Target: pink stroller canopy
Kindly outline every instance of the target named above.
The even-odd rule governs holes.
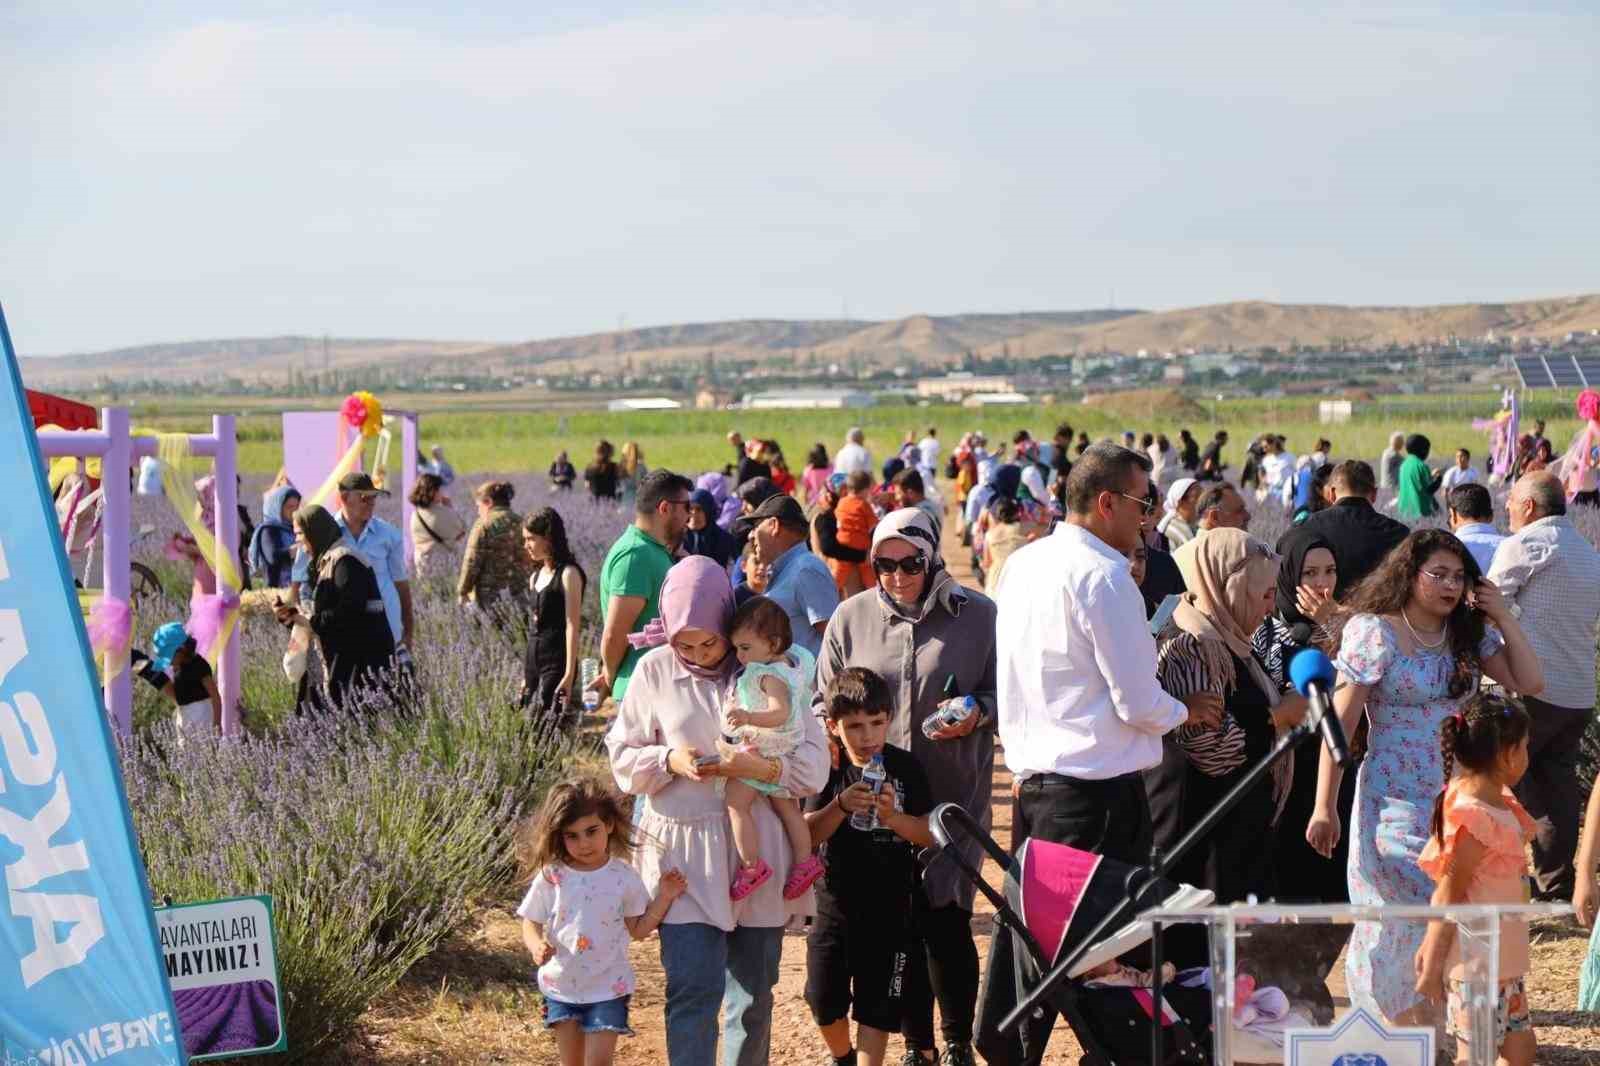
[[[1128,864],[1068,846],[1030,837],[1018,851],[1006,878],[1006,895],[1051,964],[1059,962],[1073,947],[1124,900],[1127,876],[1132,868]],[[1098,943],[1073,967],[1070,975],[1075,977],[1146,942],[1150,936],[1149,924],[1133,921]],[[1166,908],[1207,906],[1215,898],[1210,891],[1163,880],[1158,893]]]

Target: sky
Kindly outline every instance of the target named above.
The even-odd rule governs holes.
[[[511,341],[674,322],[1126,307],[1165,309],[1236,300],[1392,304],[1510,300],[1600,291],[1600,9],[1588,2],[1521,3],[1042,2],[547,4],[345,0],[107,4],[94,0],[5,0],[0,18],[0,299],[20,353],[42,355],[191,339],[288,334]]]

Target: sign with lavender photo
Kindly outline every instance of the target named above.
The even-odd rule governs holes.
[[[182,1066],[184,1054],[175,1040],[172,1007],[149,906],[149,891],[123,787],[118,758],[42,464],[38,443],[9,336],[0,315],[0,483],[7,487],[6,505],[0,508],[0,862],[7,890],[0,898],[0,1062],[60,1066],[91,1062],[119,1066]]]
[[[180,1039],[192,1061],[286,1050],[272,905],[270,896],[250,896],[157,908],[154,914],[176,1009]]]

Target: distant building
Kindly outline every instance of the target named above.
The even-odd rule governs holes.
[[[876,398],[870,393],[846,390],[804,390],[797,389],[760,392],[748,395],[741,406],[748,409],[838,409],[870,407],[876,405]]]
[[[1025,405],[1032,402],[1026,395],[1013,391],[997,392],[975,393],[962,402],[964,407],[980,407]]]
[[[953,373],[944,377],[918,380],[916,387],[917,397],[955,402],[968,396],[983,393],[1009,393],[1015,390],[1010,378],[1002,376],[980,376],[969,373]]]
[[[680,402],[664,397],[630,397],[610,401],[607,406],[608,411],[616,412],[678,410],[683,406]]]

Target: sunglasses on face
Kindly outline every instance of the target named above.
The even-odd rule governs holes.
[[[1156,506],[1155,500],[1148,498],[1135,496],[1125,493],[1119,492],[1117,495],[1134,502],[1140,507],[1143,514],[1147,515],[1152,514]]]
[[[907,557],[898,559],[880,556],[873,559],[872,565],[875,572],[881,576],[887,576],[899,570],[910,576],[920,575],[925,572],[927,565],[927,560],[921,553]]]

